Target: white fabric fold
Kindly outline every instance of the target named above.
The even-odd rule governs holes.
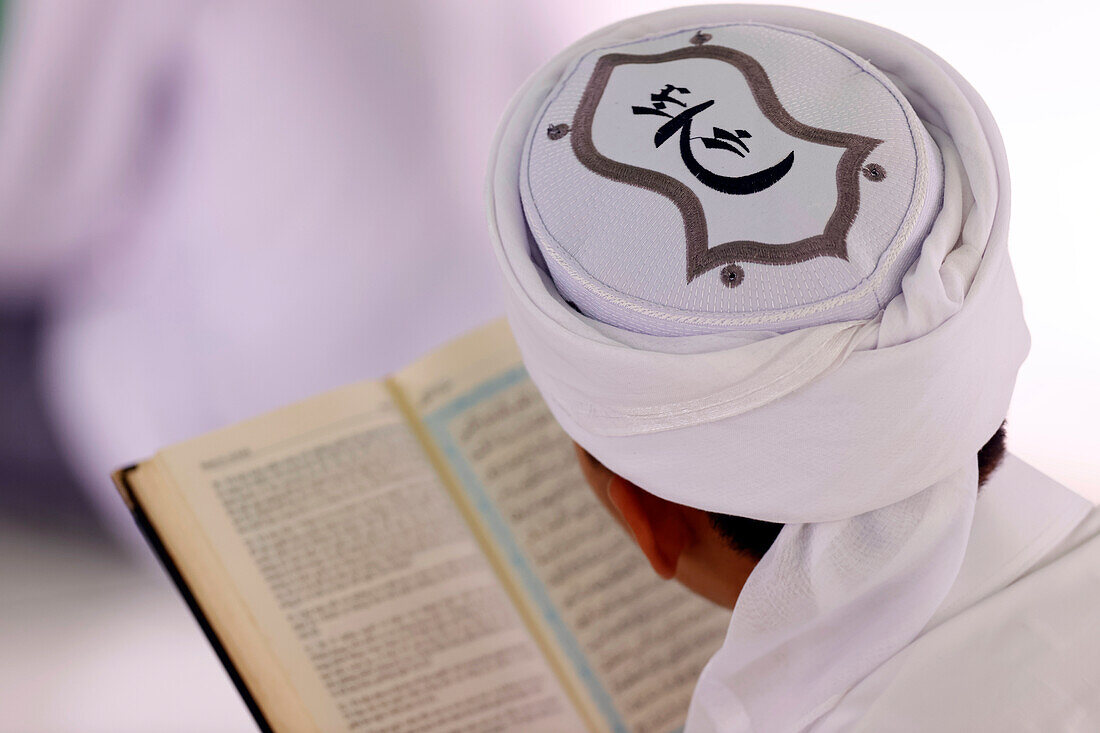
[[[509,318],[529,372],[565,430],[607,466],[654,494],[683,505],[788,524],[746,584],[733,614],[727,641],[702,674],[692,705],[687,731],[800,731],[824,716],[844,693],[920,633],[953,584],[965,552],[977,490],[976,453],[1003,420],[1029,340],[1007,250],[1009,186],[1003,146],[988,109],[969,85],[932,52],[891,31],[846,18],[795,8],[727,5],[683,8],[631,19],[597,32],[566,50],[528,81],[506,112],[493,148],[487,189],[491,233],[506,285]],[[518,186],[522,143],[549,90],[573,59],[590,49],[663,31],[756,21],[809,31],[869,59],[904,91],[944,154],[944,202],[918,257],[903,279],[902,290],[876,319],[823,325],[779,335],[644,336],[594,322],[567,306],[533,256]]]

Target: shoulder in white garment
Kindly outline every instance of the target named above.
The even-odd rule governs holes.
[[[835,710],[815,727],[814,731],[1100,731],[1100,637],[1094,621],[1100,617],[1100,510],[1011,455],[981,491],[971,541],[959,579],[925,633],[848,693]]]

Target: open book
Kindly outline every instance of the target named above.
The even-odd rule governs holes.
[[[655,575],[633,543],[586,487],[571,445],[526,375],[507,327],[501,321],[468,335],[383,381],[357,383],[166,449],[147,462],[117,472],[114,478],[136,518],[199,620],[261,728],[281,733],[355,731],[406,733],[434,731],[629,731],[667,733],[682,727],[695,680],[724,637],[730,613]]]

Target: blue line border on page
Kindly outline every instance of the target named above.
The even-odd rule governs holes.
[[[505,552],[506,557],[519,576],[528,594],[535,602],[577,674],[584,683],[596,704],[615,733],[628,733],[628,729],[615,708],[609,695],[590,666],[576,639],[567,627],[554,606],[545,585],[538,579],[508,526],[490,499],[486,490],[450,435],[447,424],[461,413],[528,379],[527,371],[519,366],[483,383],[427,416],[424,423],[454,469],[476,508],[487,524],[495,540]]]

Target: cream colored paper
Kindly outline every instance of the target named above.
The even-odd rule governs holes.
[[[239,649],[229,651],[265,711],[276,711],[272,723],[280,731],[303,730],[306,718],[320,731],[380,730],[431,731],[446,725],[554,732],[584,730],[573,708],[431,467],[414,435],[383,385],[364,383],[338,390],[258,419],[170,448],[156,462],[178,485],[183,503],[174,510],[192,515],[220,577],[228,581],[198,593],[213,600],[207,612],[215,626],[232,622],[232,634],[219,633]],[[211,574],[191,565],[196,555],[188,550],[176,558],[189,583]],[[237,590],[233,597],[224,597],[226,586]],[[189,534],[174,540],[195,542]]]

